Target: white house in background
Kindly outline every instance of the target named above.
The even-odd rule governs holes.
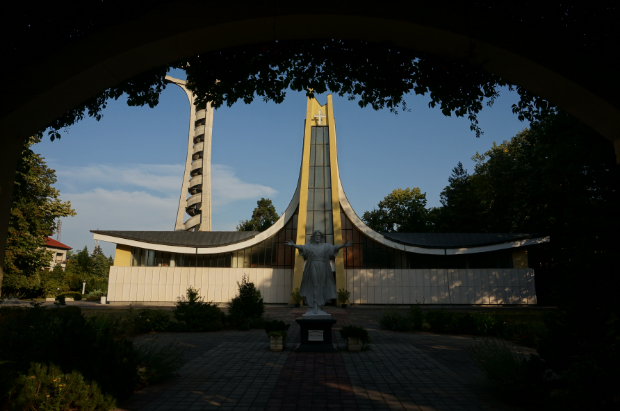
[[[72,248],[58,241],[48,237],[46,238],[45,248],[53,253],[52,259],[50,262],[49,270],[53,269],[57,265],[61,265],[64,271],[65,267],[66,269],[67,252],[72,249]]]

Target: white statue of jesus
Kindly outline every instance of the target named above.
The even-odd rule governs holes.
[[[300,293],[309,307],[308,314],[311,310],[314,315],[328,315],[319,308],[328,301],[337,298],[337,292],[329,260],[335,257],[339,250],[353,244],[349,241],[341,245],[335,246],[324,242],[322,233],[317,229],[312,235],[310,243],[305,245],[298,245],[289,240],[285,244],[297,248],[300,254],[306,261],[301,282]]]

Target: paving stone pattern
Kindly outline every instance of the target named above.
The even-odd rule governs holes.
[[[288,410],[323,410],[327,409],[353,411],[357,410],[356,401],[341,353],[302,353],[292,352],[289,356],[268,402],[267,411]]]
[[[269,343],[263,330],[252,330],[245,332],[167,334],[160,336],[159,343],[165,343],[175,340],[188,349],[184,355],[191,358],[179,372],[180,377],[167,383],[147,388],[136,393],[127,401],[122,404],[119,410],[185,410],[189,411],[208,410],[264,410],[280,374],[290,350],[274,353],[269,350]]]
[[[485,391],[477,382],[482,379],[482,375],[470,359],[463,355],[464,347],[474,342],[472,338],[467,338],[426,333],[417,334],[371,331],[372,349],[358,353],[350,353],[341,351],[355,395],[358,408],[362,410],[514,410],[518,408],[504,406]],[[443,351],[436,358],[415,346],[421,340],[428,351]]]
[[[258,410],[347,410],[518,410],[493,398],[478,382],[483,376],[468,357],[465,348],[474,343],[474,337],[443,335],[428,333],[402,333],[380,330],[378,322],[381,310],[329,308],[325,309],[336,318],[335,338],[339,327],[351,324],[363,326],[369,330],[373,341],[371,349],[360,353],[349,353],[341,340],[338,353],[298,353],[291,351],[298,340],[299,327],[293,320],[304,313],[305,309],[267,308],[268,316],[291,324],[287,349],[278,353],[271,353],[265,332],[261,330],[200,333],[160,334],[138,337],[138,342],[154,339],[161,344],[175,341],[185,348],[186,365],[179,371],[180,376],[172,381],[142,390],[123,403],[118,410]]]

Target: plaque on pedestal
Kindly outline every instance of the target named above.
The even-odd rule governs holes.
[[[338,321],[329,315],[323,315],[319,316],[311,316],[311,318],[304,316],[295,320],[300,326],[300,344],[295,351],[304,352],[336,352],[337,350],[334,346],[332,339],[332,326]]]

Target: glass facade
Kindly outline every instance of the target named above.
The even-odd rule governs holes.
[[[312,126],[311,131],[310,162],[309,167],[308,194],[306,232],[306,244],[310,242],[310,237],[315,230],[320,230],[325,236],[326,243],[334,244],[332,206],[331,181],[331,174],[329,144],[329,130],[327,126]]]
[[[508,249],[482,253],[459,255],[435,255],[411,253],[393,249],[377,242],[363,234],[354,226],[341,209],[341,214],[343,242],[349,240],[353,242],[353,247],[345,247],[342,251],[346,269],[361,268],[430,269],[502,268],[513,268],[512,259],[512,250]]]
[[[232,252],[216,254],[183,254],[150,250],[132,247],[131,252],[131,266],[181,267],[213,267],[236,268],[294,268],[294,247],[285,246],[284,242],[290,239],[295,241],[297,233],[298,209],[293,216],[284,227],[273,236],[251,247]]]

